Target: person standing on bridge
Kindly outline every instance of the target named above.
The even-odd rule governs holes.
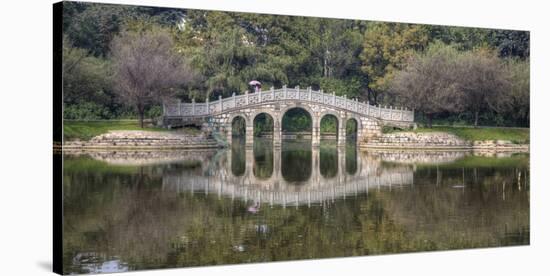
[[[250,85],[254,87],[254,92],[260,92],[261,90],[261,82],[260,82],[256,80],[253,80],[249,82],[249,86]]]

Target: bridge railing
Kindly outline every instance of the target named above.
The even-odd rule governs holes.
[[[377,105],[372,105],[367,102],[360,102],[356,99],[349,99],[345,97],[338,96],[333,93],[325,93],[321,90],[316,92],[310,88],[304,89],[299,87],[291,88],[284,86],[280,89],[274,89],[273,86],[270,90],[253,93],[247,93],[240,95],[235,95],[235,92],[231,97],[223,98],[220,96],[218,100],[210,102],[208,100],[204,103],[197,103],[193,100],[190,104],[181,102],[163,105],[163,115],[169,117],[189,117],[214,115],[235,109],[240,109],[251,105],[255,105],[267,102],[286,100],[294,100],[307,101],[317,103],[351,111],[356,113],[389,121],[399,121],[414,122],[414,111],[403,108],[397,108]]]

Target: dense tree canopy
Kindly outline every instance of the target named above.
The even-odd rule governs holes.
[[[490,92],[503,99],[498,109],[492,106],[437,109],[430,113],[435,120],[474,123],[477,111],[479,124],[525,126],[529,124],[529,65],[529,32],[518,31],[376,22],[319,18],[208,11],[66,2],[64,15],[65,45],[64,49],[65,81],[65,117],[73,119],[105,119],[137,115],[114,93],[112,40],[126,32],[163,31],[173,39],[172,50],[186,60],[199,77],[196,81],[174,87],[174,97],[187,101],[193,98],[199,101],[242,93],[249,88],[248,82],[253,79],[261,81],[264,87],[288,85],[314,88],[377,104],[419,106],[438,100],[428,96],[425,103],[420,103],[420,98],[407,95],[396,97],[391,86],[399,72],[404,71],[434,44],[449,45],[458,53],[470,53],[474,56],[484,51],[492,54],[490,60],[497,63],[506,74],[497,73],[498,82],[508,82],[511,88],[504,91],[502,87]],[[153,116],[154,103],[144,109],[146,116]],[[425,83],[433,89],[439,89],[435,84]],[[484,89],[485,97],[495,97]],[[480,66],[474,58],[472,68]],[[474,73],[461,76],[476,78]],[[469,89],[474,93],[480,86]],[[428,83],[430,76],[423,76]]]

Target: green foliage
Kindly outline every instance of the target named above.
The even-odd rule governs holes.
[[[287,111],[283,117],[282,122],[282,132],[307,132],[311,131],[312,127],[312,119],[308,113],[304,110],[300,108],[294,108]]]
[[[250,88],[247,83],[253,79],[262,81],[264,91],[271,86],[280,87],[285,84],[291,87],[299,85],[303,88],[308,86],[376,104],[397,105],[406,103],[389,92],[389,85],[397,72],[405,68],[413,57],[436,45],[451,45],[457,52],[482,51],[495,52],[501,59],[506,59],[514,88],[512,93],[506,95],[508,109],[496,111],[486,107],[476,112],[480,124],[529,126],[528,81],[530,32],[504,30],[408,24],[257,14],[98,4],[94,3],[66,2],[64,6],[64,100],[68,118],[90,119],[95,118],[120,118],[131,115],[135,116],[137,112],[130,112],[113,93],[111,40],[124,32],[140,32],[162,29],[171,35],[177,53],[186,59],[201,77],[182,86],[173,88],[174,95],[185,102],[194,98],[199,102],[242,93]],[[451,122],[474,121],[475,114],[468,108],[460,111],[438,111],[432,117]],[[145,116],[153,117],[159,113],[154,109]]]
[[[240,116],[236,117],[235,117],[232,122],[232,135],[235,136],[240,136],[244,137],[246,133],[246,122],[244,118]]]
[[[361,96],[362,84],[360,79],[356,77],[348,79],[324,78],[320,79],[320,88],[324,90],[325,92],[330,93],[334,92],[337,96],[345,96],[352,99],[354,98],[358,98]]]
[[[82,102],[77,104],[71,105],[66,105],[64,109],[64,118],[71,120],[93,120],[108,119],[114,117],[110,110],[106,107],[98,104],[94,102]]]
[[[163,110],[162,111],[162,106],[156,105],[154,106],[153,106],[146,111],[146,117],[151,119],[155,119],[161,116],[162,116]]]
[[[273,118],[269,115],[265,113],[261,113],[254,118],[254,136],[260,136],[263,134],[272,134],[273,132],[274,125]]]
[[[332,133],[336,134],[338,130],[338,122],[337,118],[333,115],[326,115],[321,118],[320,125],[320,132],[321,134],[326,133]]]
[[[386,91],[389,87],[389,82],[392,78],[395,71],[404,68],[408,59],[417,51],[422,51],[428,44],[430,40],[429,33],[427,27],[422,25],[417,25],[397,23],[380,23],[369,24],[366,33],[361,58],[363,62],[362,70],[369,76],[369,82],[368,86],[374,93],[371,99],[376,104],[378,93]]]
[[[111,92],[111,76],[110,61],[106,59],[90,55],[86,49],[74,47],[66,36],[64,37],[63,44],[63,87],[64,103],[69,104],[76,104],[82,102],[87,102],[92,101],[99,105],[113,105],[114,101],[114,96]]]

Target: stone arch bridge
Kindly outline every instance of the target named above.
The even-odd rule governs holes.
[[[226,135],[228,142],[232,141],[232,122],[239,117],[243,118],[246,124],[246,145],[251,146],[253,142],[254,120],[259,114],[268,114],[273,120],[273,139],[275,147],[280,145],[282,137],[282,120],[287,111],[296,108],[304,109],[310,116],[312,123],[311,139],[313,146],[318,146],[320,141],[320,122],[326,115],[331,115],[337,118],[337,138],[339,146],[345,144],[345,131],[347,120],[354,120],[357,127],[357,141],[363,141],[368,137],[376,136],[381,133],[381,126],[388,125],[403,127],[409,127],[414,125],[414,112],[410,110],[399,108],[376,106],[353,99],[349,99],[320,91],[314,91],[310,88],[300,90],[300,87],[290,88],[284,86],[280,89],[274,89],[253,93],[246,92],[242,95],[234,95],[225,99],[220,96],[218,100],[212,102],[196,103],[193,99],[192,103],[184,103],[180,102],[163,105],[163,125],[167,127],[177,127],[192,124],[199,124],[216,129]]]

